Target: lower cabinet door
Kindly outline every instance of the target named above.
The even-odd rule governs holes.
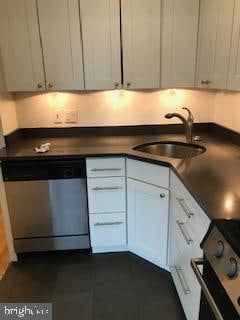
[[[90,228],[91,246],[93,247],[126,246],[126,213],[108,213],[106,214],[89,214],[90,224]]]
[[[129,178],[127,179],[128,200],[128,205],[127,203],[128,210],[127,214],[128,218],[128,242],[129,250],[146,259],[160,266],[166,266],[167,262],[168,222],[169,198],[169,191],[165,189],[145,183]]]

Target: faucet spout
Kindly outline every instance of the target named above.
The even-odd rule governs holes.
[[[192,135],[193,123],[194,121],[193,116],[191,112],[188,108],[181,108],[188,111],[188,117],[187,119],[182,115],[178,113],[169,113],[165,115],[165,118],[170,119],[174,117],[179,118],[182,122],[184,126],[185,130],[187,143],[191,143],[193,142]]]

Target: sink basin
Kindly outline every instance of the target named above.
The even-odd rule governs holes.
[[[178,158],[183,159],[188,158],[192,158],[201,154],[205,152],[206,148],[202,146],[194,144],[189,144],[180,142],[164,141],[159,141],[157,142],[152,142],[140,145],[133,148],[134,150],[152,154],[156,155],[169,157],[174,158]]]

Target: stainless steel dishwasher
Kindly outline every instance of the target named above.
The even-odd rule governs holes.
[[[89,248],[89,234],[86,185],[86,172],[85,160],[49,160],[2,162],[2,169],[6,192],[11,225],[14,239],[14,243],[16,252],[45,251],[53,250],[84,249]]]

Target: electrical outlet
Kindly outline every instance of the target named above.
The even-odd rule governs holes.
[[[77,110],[65,110],[65,123],[77,123],[78,119],[77,118]]]
[[[61,110],[59,109],[55,109],[53,113],[53,122],[57,124],[58,124],[63,122],[63,115]]]

